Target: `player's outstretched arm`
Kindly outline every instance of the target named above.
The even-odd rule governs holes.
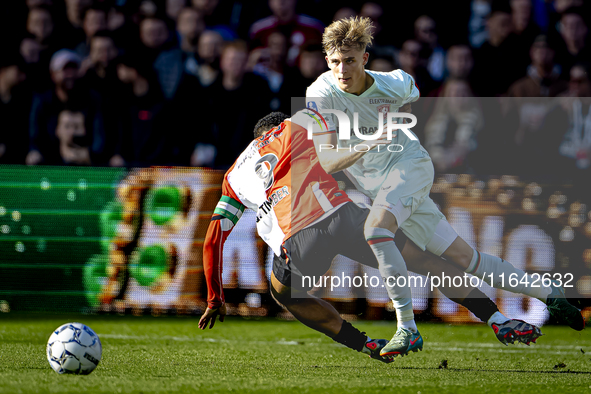
[[[245,208],[238,200],[227,195],[222,196],[215,209],[205,239],[203,251],[203,257],[204,273],[207,285],[208,294],[207,296],[208,308],[200,320],[199,327],[203,330],[211,320],[210,329],[214,325],[216,316],[220,315],[220,321],[223,321],[226,313],[222,280],[223,258],[223,247],[226,240],[235,225],[242,215]],[[228,194],[235,195],[229,188],[225,180],[222,188]]]

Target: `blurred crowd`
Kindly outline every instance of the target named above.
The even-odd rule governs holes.
[[[1,2],[0,16],[0,163],[23,164],[122,166],[176,165],[227,168],[252,138],[252,126],[270,111],[292,112],[292,97],[303,97],[307,86],[328,69],[321,48],[322,29],[336,19],[358,15],[373,19],[374,39],[367,68],[382,72],[400,68],[415,77],[423,99],[413,107],[420,119],[416,132],[432,156],[438,173],[512,174],[535,176],[572,174],[577,177],[591,175],[591,86],[589,82],[591,2],[583,0],[456,0],[452,3],[435,0],[419,0],[414,2],[299,0],[22,0]]]

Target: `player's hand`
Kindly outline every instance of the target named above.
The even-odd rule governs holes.
[[[219,316],[220,323],[224,321],[226,314],[226,307],[227,306],[223,305],[218,308],[212,309],[208,307],[205,312],[200,319],[199,324],[198,323],[200,329],[204,330],[210,322],[210,330],[214,326],[217,316]]]
[[[411,103],[407,103],[401,107],[400,108],[398,112],[405,113],[411,113],[412,111],[412,107]]]
[[[404,113],[410,113],[412,112],[412,108],[411,103],[408,103],[404,105],[399,109],[399,112]],[[408,119],[407,118],[403,118],[403,123],[406,124],[410,123]]]

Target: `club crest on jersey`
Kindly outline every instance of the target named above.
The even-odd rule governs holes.
[[[379,113],[383,113],[385,116],[389,111],[390,113],[390,104],[384,104],[377,107],[378,114]]]
[[[317,104],[313,101],[308,101],[307,104],[307,108],[311,109],[317,112],[318,112],[318,108]]]
[[[255,172],[259,178],[263,179],[265,183],[265,190],[267,190],[271,187],[274,182],[274,177],[273,173],[274,169],[278,163],[278,157],[274,154],[270,153],[265,155],[258,160],[255,165]]]

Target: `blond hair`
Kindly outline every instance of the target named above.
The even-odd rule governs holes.
[[[341,52],[351,50],[349,49],[365,50],[368,45],[371,45],[373,37],[372,32],[373,24],[370,18],[364,17],[349,17],[349,18],[337,20],[331,24],[325,29],[322,40],[323,49],[326,54],[330,55],[334,52]]]

